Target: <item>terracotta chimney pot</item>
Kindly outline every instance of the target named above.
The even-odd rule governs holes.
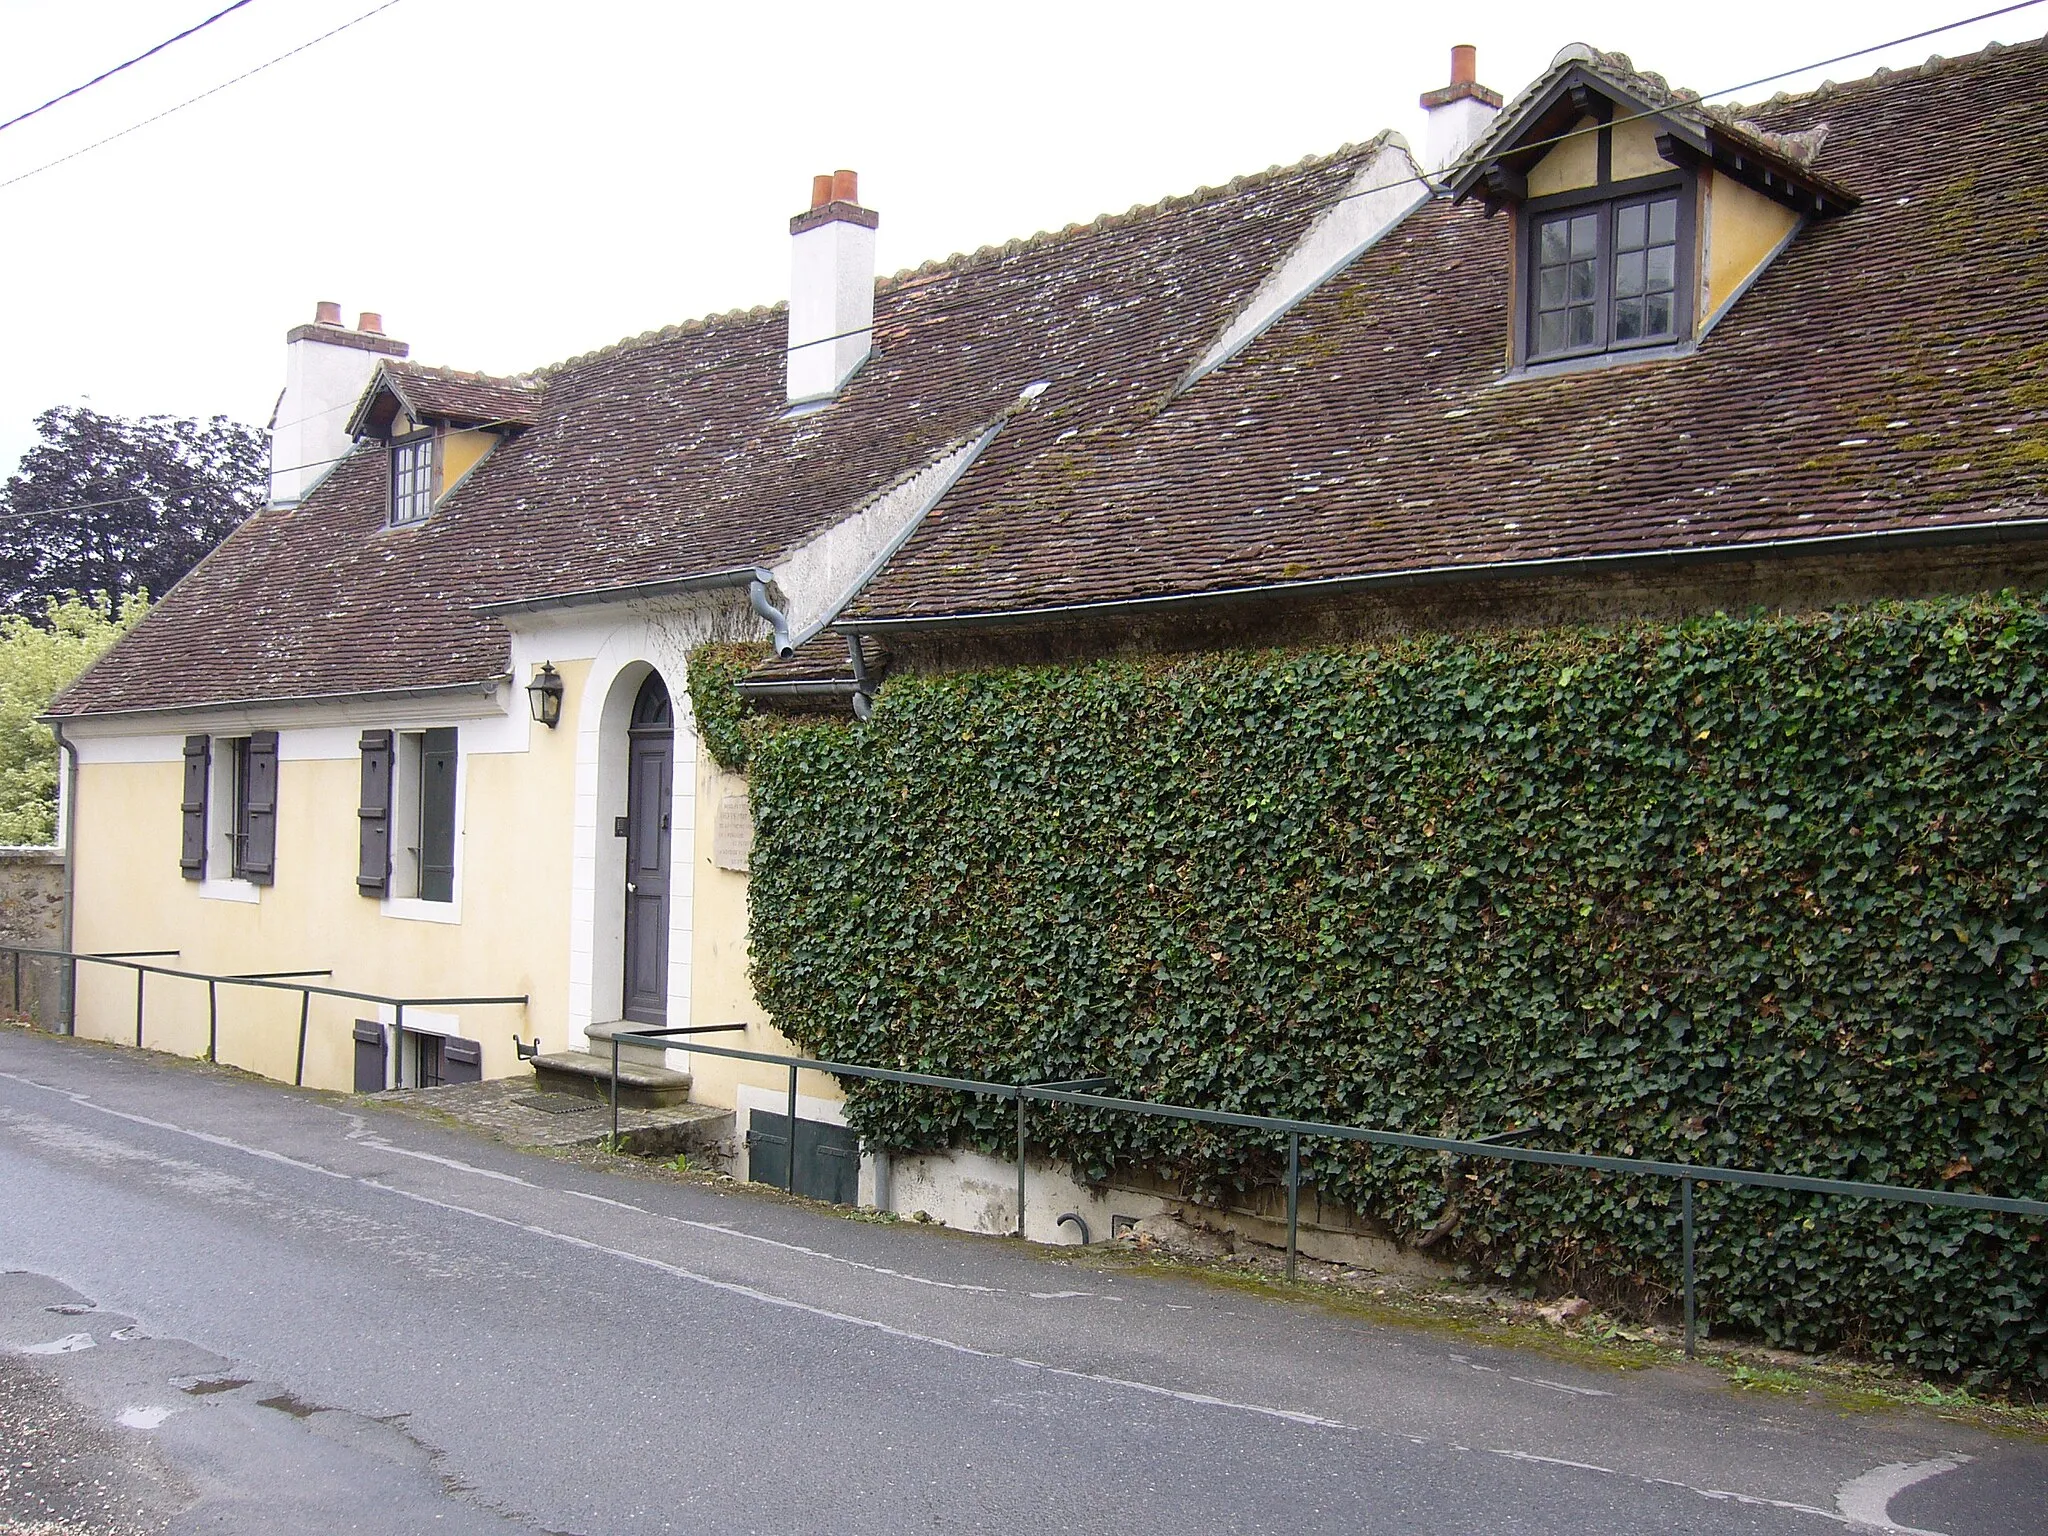
[[[1468,85],[1476,83],[1476,46],[1469,44],[1459,44],[1452,47],[1452,85]]]
[[[833,186],[833,177],[829,174],[814,175],[810,207],[814,209],[824,207],[832,200]]]
[[[857,172],[847,169],[837,169],[832,178],[832,200],[852,204],[859,204]]]
[[[357,328],[360,332],[376,335],[383,335],[383,324],[381,314],[377,312],[360,312]]]
[[[340,327],[342,323],[340,305],[335,301],[319,301],[316,305],[315,323]]]

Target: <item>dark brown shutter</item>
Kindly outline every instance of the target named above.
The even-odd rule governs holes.
[[[361,781],[359,812],[359,869],[356,881],[360,893],[378,896],[388,894],[390,869],[393,733],[387,730],[365,730],[360,737]]]
[[[278,737],[275,731],[252,732],[246,746],[246,782],[242,791],[246,815],[241,874],[252,883],[266,885],[274,882],[276,832]]]
[[[453,728],[427,730],[422,738],[420,825],[420,899],[447,903],[453,901],[457,751],[457,731]]]
[[[470,1083],[482,1081],[481,1045],[478,1041],[450,1036],[442,1040],[442,1080],[444,1084]]]
[[[185,738],[182,811],[181,874],[188,880],[202,880],[205,875],[207,824],[207,793],[210,761],[208,736],[192,735]]]

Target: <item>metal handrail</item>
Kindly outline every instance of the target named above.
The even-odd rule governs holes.
[[[135,1044],[139,1049],[144,1042],[145,977],[152,975],[205,982],[208,990],[208,1043],[204,1060],[216,1062],[218,1046],[218,988],[223,985],[299,993],[301,1000],[294,1085],[302,1086],[312,997],[326,996],[393,1007],[394,1051],[402,1074],[406,1008],[482,1006],[527,1006],[530,996],[404,997],[284,979],[303,976],[332,976],[332,970],[303,970],[257,973],[213,973],[145,963],[140,957],[177,956],[179,951],[84,952],[16,945],[0,945],[0,952],[12,954],[14,1012],[21,1012],[21,956],[61,959],[67,962],[66,1033],[76,1035],[76,971],[80,961],[132,970],[136,973]]]
[[[1693,1184],[1714,1183],[1987,1211],[2036,1219],[2048,1218],[2048,1201],[1892,1185],[1759,1170],[1517,1146],[1496,1138],[1455,1138],[1134,1100],[1077,1089],[1101,1079],[1078,1079],[1070,1083],[1012,1084],[692,1043],[685,1049],[713,1056],[785,1067],[789,1072],[790,1139],[787,1187],[794,1188],[796,1077],[801,1070],[1013,1099],[1017,1106],[1018,1237],[1024,1233],[1025,1106],[1030,1100],[1288,1135],[1286,1279],[1296,1279],[1301,1142],[1303,1138],[1347,1140],[1411,1151],[1434,1152],[1669,1179],[1679,1182],[1686,1353],[1696,1350],[1696,1292]],[[694,1031],[620,1031],[613,1035],[612,1126],[615,1142],[618,1134],[618,1050],[621,1040],[662,1044],[665,1037]]]

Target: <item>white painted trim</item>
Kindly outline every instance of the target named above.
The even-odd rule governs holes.
[[[192,734],[246,735],[251,729],[302,730],[332,727],[444,723],[501,718],[531,724],[523,692],[500,680],[487,689],[480,687],[413,689],[313,700],[260,701],[170,710],[133,711],[64,719],[66,735],[77,742]]]
[[[260,902],[260,887],[248,880],[236,878],[206,878],[196,883],[198,896],[203,899],[256,904]]]
[[[958,443],[795,550],[773,571],[776,585],[786,598],[791,648],[799,647],[818,635],[875,576],[914,533],[931,508],[953,488],[997,437],[1008,413],[972,439]]]
[[[1355,173],[1343,194],[1312,221],[1286,257],[1269,274],[1226,329],[1174,390],[1177,396],[1235,356],[1311,294],[1395,228],[1432,196],[1405,144],[1390,136],[1377,153]]]

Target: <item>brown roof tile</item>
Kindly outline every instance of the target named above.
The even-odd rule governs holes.
[[[1012,408],[1027,384],[1050,383],[1033,410],[1015,415],[998,440],[1028,463],[1073,423],[1126,416],[1161,401],[1320,209],[1340,193],[1378,144],[1361,146],[1077,227],[917,268],[878,285],[875,351],[828,411],[784,417],[784,318],[779,308],[718,317],[653,333],[540,371],[528,429],[500,444],[421,525],[385,529],[383,458],[360,448],[294,510],[255,517],[172,591],[147,621],[74,685],[55,708],[69,714],[475,682],[507,667],[507,631],[470,611],[477,604],[665,580],[775,560]],[[466,376],[407,369],[407,387],[449,389]]]
[[[381,369],[417,420],[448,420],[467,425],[530,426],[537,420],[541,388],[535,380],[505,378],[403,362],[385,363]]]
[[[1769,133],[1830,125],[1816,165],[1863,195],[1857,212],[1809,226],[1686,358],[1506,379],[1508,221],[1440,201],[1429,205],[1182,398],[1095,416],[1067,443],[1013,442],[987,457],[959,484],[856,606],[852,622],[1026,610],[1522,560],[1739,546],[1749,542],[2048,515],[2048,46],[2025,45],[1750,110]]]

